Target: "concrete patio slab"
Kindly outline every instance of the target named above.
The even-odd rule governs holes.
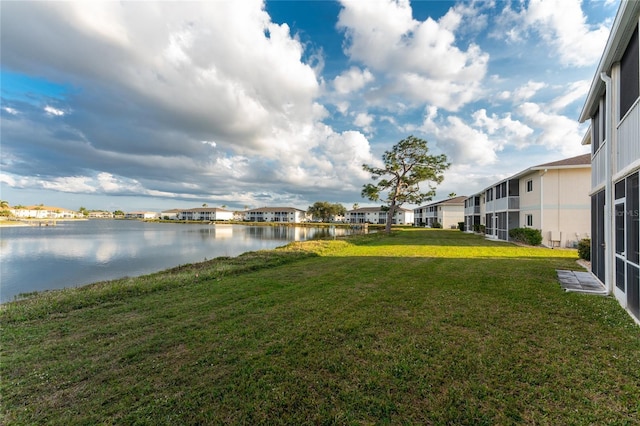
[[[609,294],[604,286],[592,273],[588,272],[561,270],[556,270],[561,287],[568,292],[574,292],[603,295]]]

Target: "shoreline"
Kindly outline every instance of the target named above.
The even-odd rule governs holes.
[[[37,224],[40,222],[53,222],[55,225],[55,222],[85,221],[90,220],[85,218],[80,219],[76,218],[66,218],[60,219],[44,218],[42,219],[34,219],[12,220],[0,220],[0,227],[23,227],[38,226]],[[44,225],[47,226],[56,226],[54,225]]]

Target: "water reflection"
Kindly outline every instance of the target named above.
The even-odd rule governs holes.
[[[346,235],[350,231],[342,228],[318,228],[262,226],[161,224],[132,221],[95,220],[74,222],[59,222],[56,227],[42,227],[0,228],[1,272],[0,302],[6,302],[20,293],[87,284],[93,282],[149,273],[186,263],[192,263],[220,256],[235,256],[244,252],[277,247],[289,242]]]

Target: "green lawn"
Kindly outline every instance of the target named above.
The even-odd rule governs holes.
[[[401,230],[389,236],[371,235],[344,240],[295,243],[283,249],[209,261],[147,276],[97,284],[82,289],[53,292],[4,306],[0,313],[2,354],[0,369],[2,404],[1,424],[401,424],[549,424],[640,424],[640,329],[612,298],[564,293],[556,280],[555,269],[578,269],[575,251],[520,247],[454,231]]]

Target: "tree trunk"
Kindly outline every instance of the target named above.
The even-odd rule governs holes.
[[[387,213],[387,218],[386,222],[385,231],[387,234],[391,232],[391,228],[392,222],[395,212],[396,206],[394,201],[389,207],[389,209]]]

